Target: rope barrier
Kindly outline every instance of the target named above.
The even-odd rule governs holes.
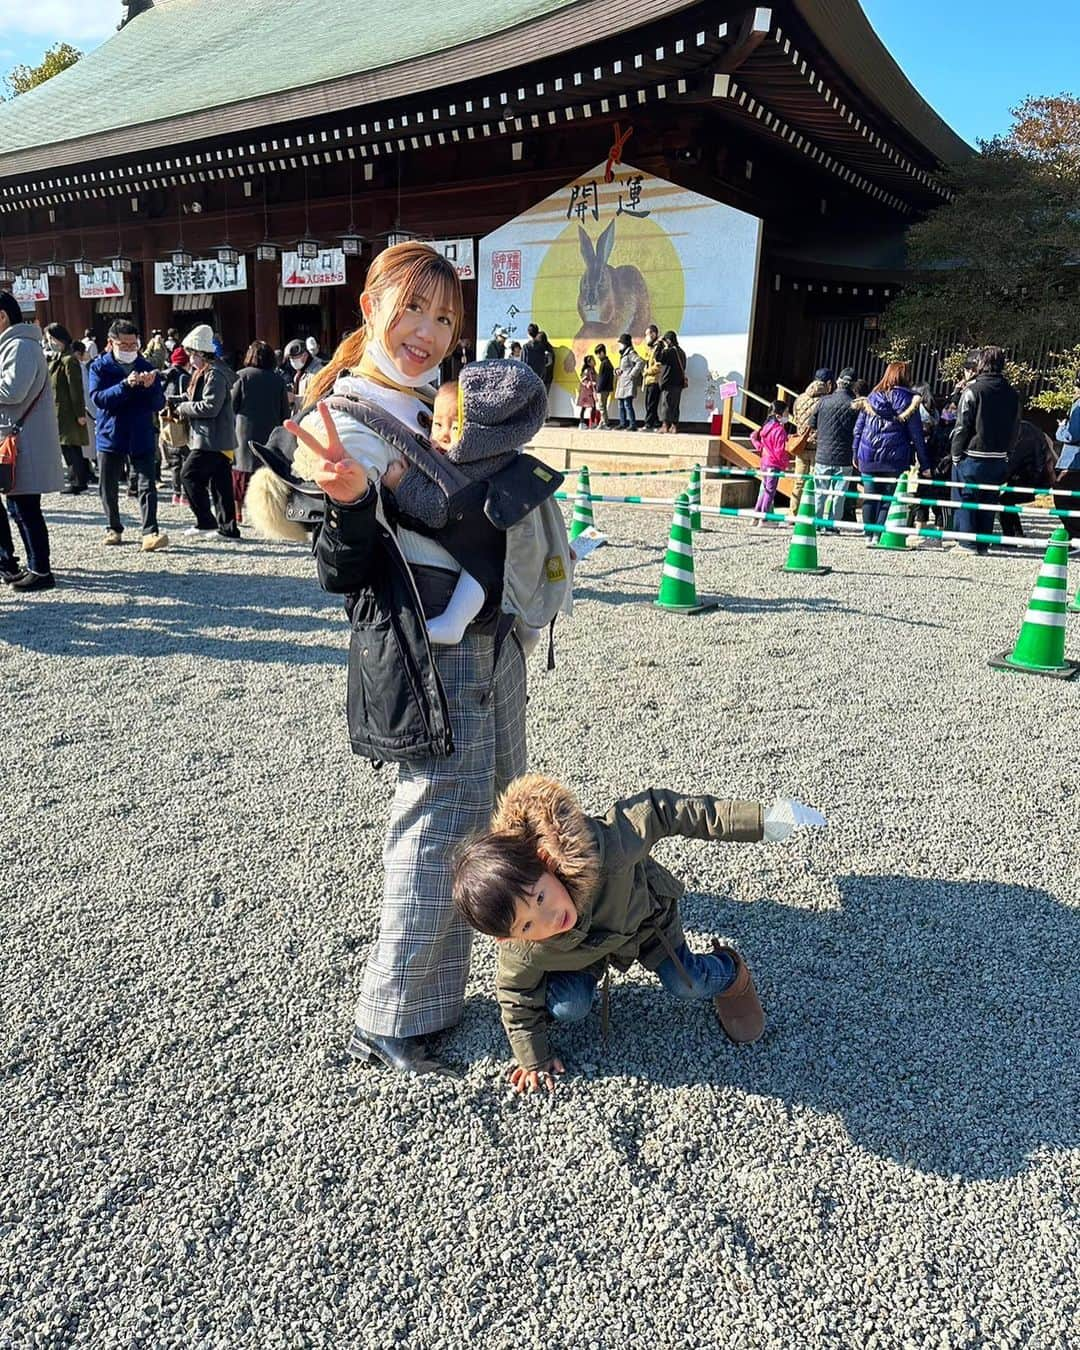
[[[1080,491],[1055,487],[1002,484],[974,484],[968,481],[928,479],[920,477],[919,484],[937,487],[979,487],[987,491],[1032,492],[1040,496],[1050,495],[1080,497]],[[763,472],[773,472],[790,479],[812,480],[815,476],[813,471],[805,473],[781,470],[764,471],[757,467],[699,466],[703,475],[746,477],[761,477]],[[882,475],[860,475],[848,475],[852,480],[872,476],[878,483],[897,483],[899,478]]]
[[[875,500],[890,504],[897,502],[907,507],[932,506],[943,506],[956,510],[962,505],[950,499],[921,499],[906,493],[891,494],[846,490],[828,494],[858,500]],[[1069,511],[1055,508],[1040,508],[1031,506],[996,504],[982,506],[968,503],[968,509],[1007,514],[1023,514],[1026,518],[1043,520],[1080,517],[1080,510]],[[589,502],[630,505],[674,506],[677,500],[636,495],[616,496],[589,492],[588,497]],[[585,495],[574,492],[555,492],[554,499],[573,502]],[[826,519],[825,525],[833,523]]]
[[[948,531],[932,527],[911,528],[893,526],[888,532],[912,537],[984,544],[1021,550],[1032,549],[1043,552],[1047,541],[1019,536],[1005,536],[991,533]],[[787,511],[758,512],[753,508],[733,508],[701,505],[702,515],[730,518],[740,518],[774,522],[789,526],[794,522]],[[855,522],[835,521],[815,516],[813,520],[817,529],[831,529],[850,534],[883,534],[889,527],[885,524],[864,525]],[[604,497],[592,494],[590,500],[633,506],[643,506],[650,509],[661,506],[672,507],[678,503],[673,499],[630,497]],[[555,493],[555,499],[574,501],[574,494]]]

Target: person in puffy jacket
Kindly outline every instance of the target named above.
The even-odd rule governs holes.
[[[762,472],[760,492],[755,507],[757,517],[753,527],[759,527],[766,523],[767,515],[773,511],[777,487],[781,473],[791,469],[791,458],[787,451],[789,407],[784,401],[775,401],[770,405],[769,414],[763,426],[751,433],[751,441],[755,449],[759,452]]]
[[[905,362],[893,362],[888,365],[882,378],[867,398],[856,401],[858,413],[854,431],[855,461],[862,475],[863,503],[863,522],[871,547],[875,542],[886,519],[889,503],[884,498],[895,493],[898,478],[909,470],[916,458],[922,471],[929,474],[932,466],[919,412],[921,400],[909,386],[910,366]]]
[[[1058,430],[1057,438],[1061,443],[1059,457],[1053,472],[1053,484],[1055,489],[1053,497],[1055,509],[1066,511],[1080,511],[1080,496],[1072,495],[1080,492],[1080,376],[1078,376],[1073,389],[1074,400],[1067,418],[1062,423]],[[1072,541],[1080,538],[1080,516],[1065,516],[1056,518],[1067,531]]]

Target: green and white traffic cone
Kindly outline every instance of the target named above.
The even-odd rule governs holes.
[[[1012,670],[1064,679],[1072,678],[1080,669],[1080,665],[1064,660],[1067,594],[1068,533],[1059,527],[1051,537],[1024,618],[1019,636],[1012,651],[989,659],[993,668]]]
[[[830,567],[819,566],[815,519],[816,508],[814,482],[811,477],[806,482],[800,502],[786,561],[780,570],[790,573],[823,575],[831,571]]]
[[[902,532],[907,526],[908,503],[905,498],[912,492],[910,471],[896,481],[893,493],[894,500],[890,503],[884,529],[874,547],[885,550],[907,550],[907,536]]]
[[[715,607],[715,602],[703,603],[698,601],[694,572],[691,517],[688,496],[684,493],[677,498],[656,606],[674,613],[693,614]]]
[[[702,500],[701,469],[699,465],[694,465],[691,471],[688,493],[689,504],[691,513],[691,523],[693,531],[701,531],[702,525],[701,504]]]
[[[592,499],[588,467],[582,466],[579,473],[569,538],[572,541],[589,528],[594,526],[594,521],[591,503]]]

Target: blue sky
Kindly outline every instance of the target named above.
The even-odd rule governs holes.
[[[961,10],[942,0],[862,0],[863,7],[886,45],[926,100],[966,139],[986,138],[1008,128],[1009,109],[1030,93],[1080,92],[1080,0],[982,0]],[[112,34],[122,14],[121,0],[0,0],[0,76],[19,63],[36,64],[50,44],[65,40],[87,51]]]
[[[982,0],[961,8],[939,0],[861,0],[864,9],[880,37],[920,93],[958,133],[970,142],[1007,130],[1010,123],[1009,109],[1029,94],[1080,93],[1080,3],[1076,0]]]

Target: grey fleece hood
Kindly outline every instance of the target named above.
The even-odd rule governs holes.
[[[547,392],[540,377],[523,363],[515,360],[497,359],[470,363],[462,368],[459,378],[459,411],[461,424],[458,442],[448,452],[448,458],[459,464],[470,464],[510,453],[530,441],[545,421],[547,414]]]

